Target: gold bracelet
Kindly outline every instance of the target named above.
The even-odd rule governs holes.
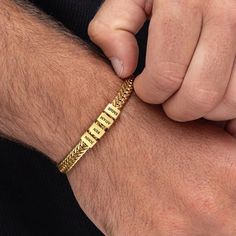
[[[72,150],[57,166],[60,172],[64,173],[68,173],[76,164],[88,150],[92,148],[103,136],[105,133],[112,125],[119,116],[122,109],[131,95],[133,91],[133,78],[129,78],[123,83],[121,88],[117,95],[111,103],[107,105],[107,106],[97,119],[85,133],[81,137],[79,142]]]

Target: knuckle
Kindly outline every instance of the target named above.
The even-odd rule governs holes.
[[[89,23],[88,28],[88,32],[89,36],[93,36],[93,35],[96,31],[96,20],[94,19]]]
[[[193,106],[194,108],[198,108],[202,110],[203,112],[207,112],[213,108],[220,100],[222,96],[220,92],[215,90],[208,89],[202,88],[195,88],[188,90],[189,95],[190,96],[188,96],[190,100],[189,101]]]
[[[93,42],[99,42],[103,39],[105,28],[106,30],[106,27],[101,21],[97,19],[93,19],[89,24],[88,29],[88,34],[90,38]]]
[[[154,86],[159,90],[166,91],[164,92],[169,92],[176,91],[178,89],[182,82],[182,80],[175,76],[163,74],[161,76],[157,76],[160,78],[154,78]]]
[[[177,90],[181,85],[184,78],[186,67],[182,65],[175,63],[171,63],[167,62],[169,63],[160,63],[156,70],[154,70],[151,74],[151,76],[153,83],[155,89],[160,90],[167,92],[172,92]]]

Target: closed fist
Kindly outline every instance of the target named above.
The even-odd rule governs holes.
[[[136,67],[138,58],[138,48],[135,36],[146,20],[150,18],[146,63],[145,68],[135,81],[135,90],[137,94],[143,101],[154,104],[163,104],[164,110],[169,117],[178,121],[191,121],[202,117],[212,120],[232,120],[236,118],[236,64],[235,60],[236,52],[236,0],[230,0],[114,0],[106,0],[89,26],[89,34],[91,38],[104,52],[111,61],[115,70],[120,77],[126,77],[133,73]],[[229,126],[231,131],[236,131],[234,121]]]

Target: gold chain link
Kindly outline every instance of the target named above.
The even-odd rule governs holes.
[[[123,83],[121,88],[117,95],[114,99],[112,103],[114,106],[121,110],[130,96],[133,91],[133,83],[134,79],[132,78],[127,79],[124,83]]]

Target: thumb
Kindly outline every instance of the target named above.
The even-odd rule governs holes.
[[[145,6],[145,0],[139,0],[144,4],[137,4],[138,1],[128,0],[106,0],[94,18],[91,22],[88,29],[88,33],[92,41],[99,46],[110,60],[117,75],[124,78],[129,76],[133,73],[136,68],[138,60],[138,47],[135,35],[143,25],[146,19]]]

